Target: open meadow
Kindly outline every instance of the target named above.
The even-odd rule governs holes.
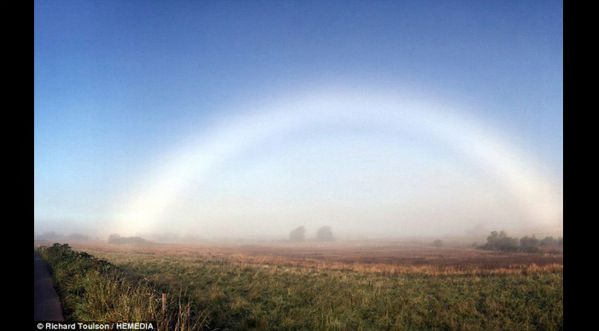
[[[563,258],[561,254],[500,253],[461,247],[432,247],[428,245],[385,243],[305,243],[279,243],[244,245],[158,245],[138,246],[83,243],[73,244],[74,250],[58,245],[39,249],[52,268],[67,319],[103,321],[128,320],[157,320],[162,330],[505,330],[561,330],[563,326]]]
[[[561,1],[114,1],[34,0],[34,77],[33,150],[33,180],[33,318],[37,330],[154,328],[163,331],[219,330],[346,331],[475,331],[564,330],[564,181],[564,7]]]

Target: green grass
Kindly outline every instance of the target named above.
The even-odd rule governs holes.
[[[562,302],[563,294],[563,272],[540,272],[478,275],[434,275],[423,273],[388,275],[374,273],[269,265],[252,265],[207,259],[128,253],[98,253],[101,257],[115,264],[126,279],[146,279],[156,293],[164,291],[170,296],[188,297],[192,319],[208,317],[198,329],[242,330],[250,329],[267,330],[563,330]],[[151,311],[141,299],[130,304],[146,307],[138,311]],[[115,305],[113,309],[124,309],[122,305]],[[82,316],[85,312],[78,310],[77,316]],[[56,279],[60,283],[69,279]],[[138,291],[139,297],[146,292]]]
[[[444,276],[423,274],[385,275],[381,274],[283,266],[249,265],[204,259],[166,257],[158,255],[110,254],[105,256],[132,274],[142,275],[165,288],[174,289],[184,288],[190,295],[196,307],[208,309],[210,318],[209,327],[227,329],[299,330],[562,330],[562,325],[563,272],[543,272],[479,275],[454,275]]]
[[[37,248],[40,255],[50,265],[54,283],[62,303],[64,316],[67,321],[85,321],[110,322],[125,321],[129,322],[140,321],[157,321],[160,330],[171,330],[184,331],[201,328],[205,320],[202,316],[195,316],[195,328],[190,323],[192,316],[186,311],[187,302],[181,303],[182,296],[174,296],[178,301],[176,305],[169,301],[166,311],[162,311],[161,293],[157,290],[156,286],[146,279],[138,276],[125,273],[121,269],[106,261],[94,257],[86,253],[73,251],[68,245],[53,244],[53,246]]]

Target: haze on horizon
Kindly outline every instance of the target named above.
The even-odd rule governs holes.
[[[285,238],[294,227],[306,226],[309,237],[320,226],[329,225],[342,238],[379,238],[465,234],[485,230],[561,232],[562,161],[562,10],[560,1],[542,4],[509,2],[447,4],[431,2],[375,2],[229,3],[89,2],[35,0],[35,232],[142,235],[163,233],[211,238]],[[311,121],[282,130],[275,117],[284,119],[305,111],[323,92],[337,101],[338,115],[351,108],[353,96],[375,91],[441,107],[421,116],[417,108],[396,109],[377,102],[355,110],[358,121]],[[536,207],[520,198],[502,176],[479,160],[485,153],[499,159],[508,178],[530,180],[533,193],[552,197]],[[399,120],[387,127],[384,119],[402,111],[418,120],[435,122],[429,131]],[[452,136],[488,138],[490,142],[452,143]],[[551,220],[540,222],[529,215],[536,209],[540,215],[551,208]],[[497,150],[469,151],[469,146],[496,146]],[[454,124],[437,123],[444,117],[460,119]],[[367,124],[367,116],[384,123]],[[284,107],[266,107],[281,100]]]

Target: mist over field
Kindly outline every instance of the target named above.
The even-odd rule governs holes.
[[[112,1],[34,0],[34,321],[46,329],[65,329],[74,322],[83,323],[136,323],[152,321],[158,331],[256,330],[563,330],[563,13],[561,1],[220,1]]]
[[[282,237],[297,225],[313,229],[325,225],[331,226],[341,238],[378,238],[467,235],[485,228],[522,232],[557,233],[561,225],[561,180],[539,160],[526,153],[525,145],[519,145],[509,136],[463,110],[457,111],[450,105],[411,99],[412,95],[399,97],[388,90],[325,89],[296,98],[288,98],[250,111],[235,113],[214,123],[206,132],[189,136],[167,152],[149,157],[148,170],[136,176],[132,184],[109,196],[99,196],[97,201],[74,197],[76,204],[66,210],[84,212],[86,216],[58,219],[36,219],[37,229],[51,231],[72,229],[103,234],[143,235],[164,233],[212,238],[274,239]],[[39,215],[56,213],[56,207],[35,211]],[[100,202],[108,203],[102,209],[93,208]]]

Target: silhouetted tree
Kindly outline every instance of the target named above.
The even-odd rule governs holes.
[[[120,235],[116,234],[111,234],[108,239],[108,242],[111,243],[116,243],[120,241],[121,237]]]
[[[65,239],[64,235],[60,234],[55,233],[57,232],[51,231],[38,236],[37,237],[36,239],[38,240],[57,241],[62,241]]]
[[[540,243],[541,246],[557,246],[558,244],[558,240],[557,240],[551,236],[547,236],[541,240]]]
[[[304,226],[300,226],[292,230],[289,235],[289,240],[292,241],[297,242],[306,240],[305,239],[305,235],[306,231]]]
[[[123,237],[117,234],[113,234],[109,236],[108,243],[113,244],[144,245],[148,245],[153,243],[143,238],[137,236],[129,237]]]
[[[540,242],[534,235],[531,237],[525,236],[520,239],[520,249],[525,252],[538,252],[539,250]]]
[[[518,243],[518,239],[510,237],[503,231],[498,232],[494,230],[487,238],[487,243],[479,248],[481,249],[502,251],[517,251],[519,247]]]
[[[436,239],[435,241],[434,239],[433,246],[437,247],[441,247],[443,244],[443,243],[440,239]]]
[[[322,226],[324,227],[320,227],[317,232],[317,240],[320,241],[335,241],[332,230],[329,226]]]

